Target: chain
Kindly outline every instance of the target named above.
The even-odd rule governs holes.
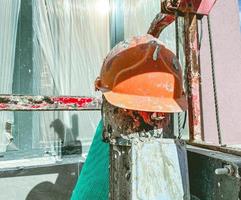
[[[211,63],[212,75],[212,79],[214,95],[215,108],[216,120],[218,136],[218,140],[220,145],[222,145],[222,137],[220,125],[219,113],[219,109],[217,93],[216,80],[215,71],[214,58],[213,53],[212,36],[210,20],[210,18],[211,17],[207,16],[208,29],[209,39],[210,49]]]

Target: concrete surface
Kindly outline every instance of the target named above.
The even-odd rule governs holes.
[[[0,171],[0,184],[1,188],[0,197],[1,200],[60,200],[66,200],[70,199],[71,194],[76,182],[83,163],[75,162],[77,163],[60,164],[60,165],[57,164],[49,166],[43,166],[31,168],[19,168],[19,169]]]

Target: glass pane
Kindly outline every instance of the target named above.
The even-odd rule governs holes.
[[[98,74],[103,60],[109,50],[109,19],[108,0],[97,0],[71,1],[67,0],[49,1],[43,1],[33,0],[33,19],[35,23],[33,23],[33,46],[34,86],[33,90],[34,94],[55,95],[73,95],[96,96],[94,89],[94,81]],[[76,112],[74,115],[70,112],[59,112],[57,113],[42,113],[39,115],[34,114],[33,127],[33,146],[39,146],[38,137],[46,138],[52,122],[56,122],[58,126],[63,123],[69,128],[62,129],[63,134],[73,137],[75,132],[81,132],[86,139],[91,139],[93,135],[100,117],[96,112],[92,113],[84,113]],[[74,119],[77,123],[85,125],[71,128]],[[41,146],[47,145],[47,139],[45,139],[45,143]],[[63,144],[67,146],[67,139]]]
[[[45,1],[34,0],[33,3],[33,64],[35,70],[33,74],[34,80],[34,94],[51,95],[55,94],[58,95],[96,95],[93,84],[95,79],[99,72],[103,60],[109,50],[109,17],[107,9],[105,13],[101,6],[108,6],[108,0],[83,0],[81,1],[77,0],[71,1],[67,0]]]
[[[33,120],[37,125],[34,130],[39,131],[40,135],[35,133],[31,135],[27,135],[23,132],[19,132],[25,128],[23,128],[24,124],[17,124],[22,122],[20,118],[14,125],[11,121],[6,121],[3,131],[1,131],[2,144],[0,147],[0,160],[19,159],[32,157],[47,156],[57,156],[61,157],[63,155],[79,154],[85,157],[89,149],[92,139],[92,137],[95,132],[96,127],[101,117],[99,111],[88,112],[68,111],[60,112],[56,112],[48,111],[42,112],[36,111],[38,112],[33,112]],[[26,115],[30,112],[20,112],[22,116]],[[69,114],[67,118],[62,117],[67,113]],[[6,114],[13,114],[13,112],[4,112]],[[0,117],[1,115],[3,112],[0,112]],[[43,116],[48,115],[49,117]]]
[[[20,0],[11,0],[13,1],[2,0],[0,3],[0,64],[1,68],[0,79],[0,94],[11,94],[12,92],[13,75],[15,58],[15,52],[17,32],[19,12],[20,10]],[[6,145],[11,137],[6,131],[5,127],[7,123],[13,124],[14,118],[13,113],[9,112],[0,112],[0,153],[6,151]]]
[[[124,30],[125,38],[129,38],[136,35],[141,35],[146,34],[152,21],[155,18],[156,14],[160,12],[160,1],[158,0],[124,0]]]
[[[94,81],[99,72],[103,60],[109,50],[110,45],[109,38],[109,0],[71,0],[42,1],[36,0],[2,0],[0,3],[0,62],[2,71],[0,77],[0,93],[31,95],[52,95],[101,96],[94,91]],[[54,146],[57,140],[61,140],[63,146],[67,147],[71,144],[76,145],[81,138],[89,144],[100,119],[100,112],[89,112],[0,112],[0,152],[4,152],[9,149],[9,142],[5,135],[6,129],[6,123],[13,127],[11,131],[16,151],[26,152],[40,149],[46,151]],[[54,126],[61,127],[60,135],[55,129]],[[83,151],[88,151],[86,147]]]

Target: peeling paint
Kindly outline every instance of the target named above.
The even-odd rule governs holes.
[[[155,18],[152,22],[150,27],[148,31],[148,35],[149,34],[157,38],[158,38],[163,30],[169,25],[173,22],[175,21],[175,16],[171,15],[161,14],[163,13],[158,13]]]
[[[132,199],[141,200],[141,199],[150,200],[158,200],[163,199],[168,200],[179,199],[186,200],[190,199],[188,179],[187,162],[187,158],[186,153],[185,146],[181,144],[177,141],[168,139],[151,139],[148,141],[143,141],[136,138],[132,145],[131,152],[132,150],[132,177],[131,181],[132,187]]]
[[[51,110],[49,111],[58,110],[100,110],[102,102],[101,99],[93,97],[83,97],[63,96],[53,97],[45,96],[35,96],[9,95],[1,95],[0,98],[0,111],[23,111],[21,110],[28,111],[42,110],[46,111]]]
[[[153,137],[158,138],[162,137],[167,138],[165,137],[172,138],[174,133],[170,133],[169,127],[170,119],[170,114],[166,113],[160,113],[139,111],[129,110],[113,106],[104,99],[103,100],[103,106],[102,113],[104,125],[103,137],[106,142],[110,142],[112,144],[120,143],[125,144],[129,144],[131,139],[134,137],[139,137],[146,138]]]

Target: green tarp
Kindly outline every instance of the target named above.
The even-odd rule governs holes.
[[[109,162],[109,144],[102,142],[102,133],[103,125],[101,120],[98,126],[92,143],[86,160],[84,164],[79,177],[76,185],[72,194],[71,200],[108,200],[109,184],[109,168],[108,170]]]

